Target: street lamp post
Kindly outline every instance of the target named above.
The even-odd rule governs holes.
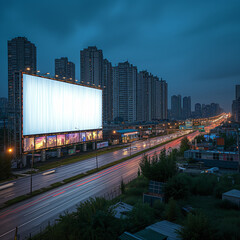
[[[96,150],[97,147],[96,142],[95,140],[95,144],[96,154],[96,167],[98,170],[98,161],[97,148]]]
[[[32,176],[33,168],[34,154],[34,150],[32,153],[32,158],[31,167],[31,171],[30,184],[30,195],[32,195]]]

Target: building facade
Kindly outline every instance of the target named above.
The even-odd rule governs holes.
[[[200,103],[196,103],[195,106],[195,117],[197,118],[201,118],[202,116],[202,107]]]
[[[110,62],[106,59],[104,59],[103,62],[103,80],[102,84],[103,94],[103,122],[109,122],[113,121],[113,70],[111,62]]]
[[[132,122],[136,121],[136,102],[137,96],[136,92],[137,74],[137,67],[134,66],[127,61],[126,62],[120,63],[119,62],[118,66],[114,67],[113,74],[113,107],[114,119],[118,119],[125,122]]]
[[[80,51],[80,66],[81,82],[85,84],[93,85],[97,86],[102,85],[102,81],[103,73],[102,75],[103,69],[103,55],[102,50],[97,49],[97,47],[93,46],[95,47],[89,47]]]
[[[187,96],[183,98],[183,112],[182,110],[183,114],[183,118],[186,119],[190,118],[191,116],[191,98],[189,95],[187,98]]]
[[[21,116],[19,107],[20,105],[20,96],[21,92],[20,85],[21,87],[19,76],[20,76],[19,71],[35,74],[37,69],[36,46],[24,37],[18,37],[8,41],[8,132],[8,144],[11,146],[15,145],[14,153],[16,157],[20,150],[20,145],[19,141],[21,132],[19,131],[21,123]]]
[[[75,64],[73,62],[69,62],[67,57],[63,57],[59,59],[55,59],[55,76],[58,80],[59,79],[65,80],[73,82],[75,81]]]
[[[182,118],[182,110],[181,99],[181,95],[173,95],[171,98],[171,117],[176,120],[178,120]]]

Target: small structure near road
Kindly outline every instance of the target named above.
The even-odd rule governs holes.
[[[240,208],[240,191],[235,189],[233,189],[229,191],[222,194],[222,200],[227,200],[235,204]]]
[[[121,219],[119,218],[126,218],[126,216],[127,218],[126,213],[132,211],[133,207],[133,206],[130,205],[123,202],[119,202],[114,205],[112,207],[114,214],[115,218]]]
[[[158,222],[149,226],[146,228],[145,229],[133,234],[128,232],[124,232],[119,238],[119,240],[166,240],[180,240],[180,238],[177,233],[176,231],[181,229],[181,226],[177,224],[164,220],[165,221]]]
[[[165,183],[154,181],[150,181],[149,186],[148,193],[144,193],[143,196],[143,202],[145,203],[149,203],[150,206],[154,206],[153,205],[156,200],[161,200],[159,201],[164,202],[164,194],[163,189],[165,185]]]

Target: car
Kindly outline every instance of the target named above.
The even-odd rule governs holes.
[[[219,168],[217,167],[212,167],[214,168],[207,169],[201,172],[202,173],[209,173],[213,174],[214,173],[219,172]]]

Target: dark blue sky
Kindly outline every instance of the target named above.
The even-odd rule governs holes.
[[[231,107],[231,102],[234,97],[234,86],[240,82],[240,0],[207,0],[195,1],[191,0],[161,1],[140,0],[116,1],[112,0],[82,1],[40,0],[42,1],[18,0],[13,1],[9,0],[0,3],[0,72],[1,80],[0,96],[7,96],[7,41],[17,36],[25,36],[37,46],[37,66],[42,73],[47,72],[54,74],[54,59],[62,56],[67,57],[76,64],[76,78],[79,79],[80,61],[80,50],[90,45],[94,45],[103,50],[104,57],[111,61],[114,65],[121,61],[127,60],[138,67],[138,70],[147,70],[153,74],[166,79],[169,85],[169,97],[174,94],[188,95],[192,96],[192,104],[198,102],[202,103],[219,102],[225,110],[230,111]]]

